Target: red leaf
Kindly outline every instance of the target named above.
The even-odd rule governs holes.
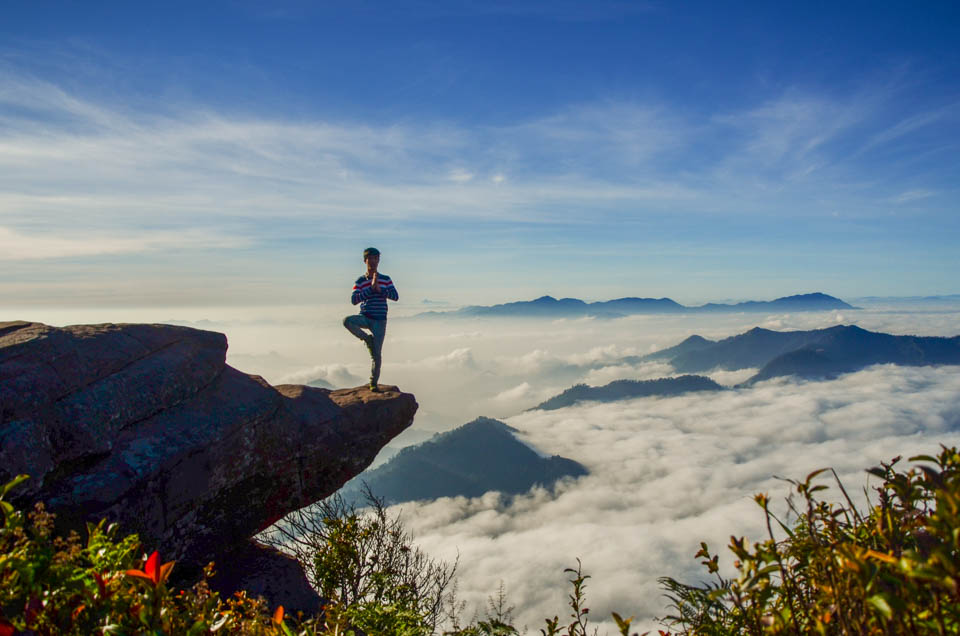
[[[273,618],[273,622],[277,624],[282,623],[284,615],[284,609],[282,605],[279,605],[275,611]]]
[[[158,551],[155,550],[148,558],[144,571],[147,575],[155,584],[159,583],[159,569],[158,571],[159,556]]]
[[[136,570],[130,569],[125,572],[126,575],[145,579],[148,581],[153,582],[153,578],[146,573],[140,570]]]
[[[156,587],[166,580],[173,566],[174,562],[168,562],[167,564],[159,565],[159,554],[155,550],[148,558],[143,571],[131,569],[126,571],[126,575],[148,580]]]

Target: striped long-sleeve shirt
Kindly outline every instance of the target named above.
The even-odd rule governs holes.
[[[366,274],[358,278],[354,284],[351,301],[354,305],[361,303],[360,314],[372,319],[383,320],[387,319],[387,299],[398,301],[398,292],[389,276],[378,272],[377,276],[379,292],[374,291],[371,284],[371,279]]]

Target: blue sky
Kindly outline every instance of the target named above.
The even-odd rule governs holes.
[[[960,231],[960,5],[952,3],[479,2],[10,2],[0,23],[0,266],[2,307],[240,305],[339,301],[362,265],[359,252],[370,243],[384,250],[383,269],[396,279],[404,301],[497,302],[549,294],[594,300],[623,296],[669,296],[688,303],[822,291],[843,297],[958,293]]]

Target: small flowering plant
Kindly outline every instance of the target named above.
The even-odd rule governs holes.
[[[143,570],[131,569],[126,570],[126,576],[142,579],[155,589],[159,589],[165,582],[169,576],[174,565],[173,561],[159,565],[159,553],[155,550],[147,559]]]
[[[280,607],[271,618],[262,601],[241,594],[225,601],[209,589],[206,580],[213,575],[212,563],[205,571],[204,579],[189,588],[172,592],[166,586],[175,562],[162,562],[158,551],[142,558],[137,535],[117,538],[118,526],[103,522],[86,525],[86,542],[74,531],[65,538],[54,535],[54,517],[39,503],[28,513],[18,509],[6,499],[11,490],[28,478],[22,475],[0,487],[0,509],[3,515],[0,530],[0,636],[30,633],[42,635],[71,634],[86,636],[94,634],[186,634],[193,636],[212,633],[291,634]]]

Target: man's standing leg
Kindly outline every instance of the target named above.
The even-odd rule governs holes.
[[[385,333],[387,321],[368,319],[373,341],[371,350],[372,364],[371,369],[370,388],[376,390],[379,379],[382,362],[382,349],[385,337]]]

